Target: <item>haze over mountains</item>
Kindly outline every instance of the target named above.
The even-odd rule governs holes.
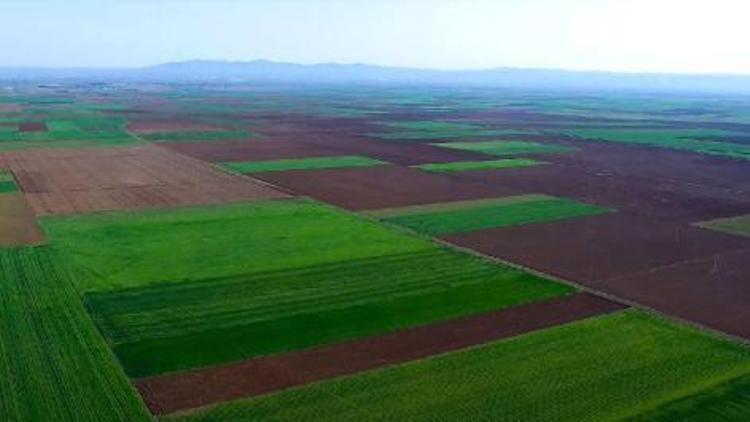
[[[124,80],[179,81],[184,82],[201,81],[304,83],[424,84],[553,89],[573,89],[667,91],[685,91],[715,93],[750,93],[750,76],[740,75],[630,73],[618,73],[595,71],[573,71],[550,69],[499,68],[479,70],[439,70],[390,67],[362,64],[342,64],[330,63],[309,65],[261,60],[241,62],[231,61],[196,60],[168,63],[142,68],[42,68],[0,67],[0,80],[41,80],[48,81],[78,79],[107,81]]]

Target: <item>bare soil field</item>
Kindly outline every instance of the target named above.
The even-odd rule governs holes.
[[[132,147],[110,148],[29,150],[3,153],[8,166],[14,173],[21,188],[35,213],[39,215],[82,213],[97,211],[130,209],[146,207],[220,203],[247,200],[284,197],[288,195],[252,178],[237,176],[226,173],[206,163],[151,145]]]
[[[20,104],[14,103],[0,103],[0,112],[18,112],[23,110],[23,108]]]
[[[0,193],[0,247],[16,246],[37,245],[45,242],[45,237],[44,233],[37,223],[36,218],[33,212],[22,195],[18,193]]]
[[[531,331],[622,309],[625,306],[585,293],[520,306],[467,318],[443,322],[382,335],[278,355],[261,357],[235,363],[137,380],[136,385],[151,411],[156,414],[166,414],[232,399],[259,395],[299,385],[426,357]]]
[[[452,201],[494,197],[517,194],[516,190],[498,185],[468,180],[463,180],[446,175],[423,172],[419,170],[397,166],[376,166],[364,168],[329,169],[258,173],[253,175],[257,178],[308,196],[346,208],[355,210],[384,208]]]
[[[202,143],[198,142],[175,142],[163,144],[165,147],[183,154],[211,162],[217,163],[231,161],[253,161],[285,159],[325,156],[347,155],[346,153],[308,143],[283,140],[261,140],[252,142],[242,141],[223,141]]]
[[[588,285],[604,279],[625,275],[687,260],[704,258],[719,253],[750,248],[750,240],[707,230],[623,213],[608,214],[568,220],[478,231],[468,233],[444,236],[444,240],[555,275]]]
[[[699,259],[686,261],[655,268],[629,275],[596,282],[597,288],[666,313],[697,322],[733,335],[750,339],[750,309],[747,305],[750,294],[750,283],[748,277],[750,273],[750,249],[721,253]]]
[[[145,134],[157,132],[190,131],[207,131],[220,129],[220,127],[204,123],[185,120],[132,120],[127,125],[127,129],[132,132]]]
[[[24,123],[19,123],[18,127],[20,132],[46,132],[48,129],[44,122],[22,122]]]

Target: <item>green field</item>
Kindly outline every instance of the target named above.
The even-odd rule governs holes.
[[[593,215],[613,211],[607,208],[583,203],[568,199],[541,195],[521,195],[493,200],[463,201],[454,205],[448,203],[443,206],[439,204],[434,209],[429,206],[409,207],[400,213],[398,209],[390,210],[379,215],[382,221],[406,227],[419,232],[431,235],[439,235],[499,227],[520,225]]]
[[[0,193],[14,192],[18,190],[14,178],[12,174],[6,172],[0,171]]]
[[[721,138],[739,135],[737,133],[720,130],[702,129],[580,129],[578,130],[566,130],[565,134],[581,138],[596,140],[637,144],[690,151],[712,155],[718,155],[746,159],[750,159],[750,145],[730,142],[722,142]]]
[[[330,157],[316,157],[291,159],[261,161],[229,162],[222,163],[223,167],[236,172],[245,173],[313,169],[361,167],[388,164],[382,161],[363,156],[332,156]]]
[[[90,295],[87,304],[94,318],[110,341],[129,375],[136,377],[208,365],[339,341],[507,307],[569,293],[572,289],[526,273],[436,246],[424,252],[280,271],[273,273],[249,274],[243,277]]]
[[[550,144],[544,144],[535,142],[515,140],[500,140],[496,141],[474,142],[459,142],[441,143],[433,144],[441,147],[485,153],[490,155],[505,156],[521,155],[543,153],[554,153],[569,152],[574,150],[574,148],[560,145]]]
[[[308,266],[357,259],[420,251],[434,247],[431,243],[384,228],[378,224],[313,201],[296,199],[241,203],[218,206],[203,206],[164,210],[147,210],[135,212],[114,212],[75,216],[47,217],[40,221],[55,249],[87,272],[76,281],[82,290],[109,290],[158,283],[191,281]]]
[[[241,140],[259,137],[256,133],[244,130],[216,130],[214,131],[180,131],[158,132],[139,134],[139,137],[150,141],[163,142],[192,142],[223,140]]]
[[[399,122],[387,122],[386,126],[397,129],[402,129],[412,131],[417,131],[440,132],[481,130],[485,128],[474,124],[450,121],[401,121]]]
[[[745,347],[633,310],[629,310],[559,326],[431,358],[292,389],[254,399],[234,401],[189,414],[163,418],[170,421],[220,421],[268,420],[285,421],[314,420],[322,421],[465,420],[571,421],[577,422],[621,420],[636,416],[750,373],[750,353]]]
[[[453,129],[448,129],[431,131],[427,130],[413,130],[388,132],[369,134],[369,136],[387,140],[401,140],[405,141],[412,140],[431,140],[450,139],[473,138],[498,137],[512,137],[532,134],[533,133],[511,129],[461,129],[455,128]]]
[[[495,169],[512,168],[533,166],[538,165],[543,163],[535,160],[522,158],[512,158],[508,159],[504,159],[481,161],[467,161],[444,163],[435,163],[419,165],[414,167],[425,171],[438,172],[443,172],[466,171],[472,170]]]
[[[735,217],[725,218],[702,222],[696,224],[697,226],[709,229],[742,236],[750,237],[750,215],[744,215]]]
[[[7,421],[88,421],[97,422],[105,420],[140,421],[151,420],[148,412],[84,309],[73,283],[74,276],[48,247],[0,249],[0,362],[0,419]]]
[[[571,288],[527,273],[461,253],[308,200],[279,200],[220,206],[151,211],[103,213],[83,216],[43,218],[42,222],[57,252],[81,269],[75,282],[86,292],[86,306],[131,376],[141,376],[212,364],[342,340],[525,303],[571,293]]]

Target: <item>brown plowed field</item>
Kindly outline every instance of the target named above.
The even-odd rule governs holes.
[[[220,203],[246,200],[276,198],[289,196],[261,182],[247,177],[231,175],[195,159],[151,145],[111,148],[28,150],[3,153],[9,167],[14,173],[21,188],[34,211],[38,215],[84,213],[96,211],[129,209],[146,207]]]
[[[730,334],[750,339],[750,253],[750,249],[718,254],[700,259],[665,266],[625,276],[602,281],[595,283],[597,288],[619,296],[645,305],[666,313],[697,322]]]
[[[164,414],[242,397],[256,396],[290,387],[427,357],[588,317],[618,310],[623,306],[586,293],[578,294],[525,305],[471,317],[423,326],[392,333],[294,352],[252,359],[230,364],[137,380],[136,385],[153,413]]]
[[[45,123],[41,122],[24,122],[19,124],[17,129],[21,132],[46,132],[48,129]]]
[[[702,258],[723,252],[750,248],[750,239],[715,232],[699,228],[622,213],[611,213],[602,215],[551,222],[493,229],[443,236],[446,241],[587,285],[596,285],[596,281],[625,275],[687,260]]]
[[[258,173],[255,177],[329,203],[354,210],[388,208],[402,206],[503,196],[520,193],[518,191],[498,185],[458,179],[449,175],[435,174],[398,166],[375,166],[363,168],[306,170]]]
[[[15,112],[22,111],[23,107],[19,104],[13,103],[0,103],[0,112]]]
[[[204,123],[185,120],[136,120],[134,121],[130,121],[127,125],[127,129],[132,132],[145,134],[149,133],[158,132],[189,131],[206,131],[221,129],[217,126]]]
[[[175,142],[165,143],[163,147],[197,158],[212,162],[268,160],[286,159],[310,157],[345,155],[349,154],[332,149],[302,142],[282,140],[270,140],[264,139],[256,142],[234,141],[206,142]]]
[[[0,193],[0,247],[35,245],[45,243],[45,235],[37,223],[35,215],[24,199],[23,195],[16,193]]]

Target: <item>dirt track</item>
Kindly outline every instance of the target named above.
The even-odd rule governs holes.
[[[130,209],[146,207],[220,203],[247,200],[284,197],[288,195],[250,178],[228,174],[200,161],[151,145],[111,148],[29,150],[3,153],[7,165],[14,173],[22,190],[35,213],[41,215],[83,213],[96,211]]]
[[[621,309],[621,305],[584,293],[530,304],[462,319],[438,323],[377,336],[295,352],[252,359],[231,364],[138,380],[135,384],[153,413],[164,414],[232,399],[259,395],[294,386],[430,356],[527,332]]]

